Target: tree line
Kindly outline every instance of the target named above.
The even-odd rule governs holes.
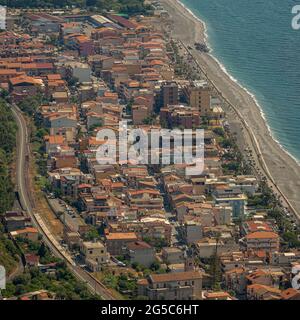
[[[24,8],[22,9],[31,8],[61,8],[72,7],[85,8],[96,9],[102,11],[106,11],[113,10],[116,12],[121,12],[130,15],[142,14],[146,14],[151,7],[150,5],[144,3],[144,0],[24,0],[0,0],[0,5],[1,5],[13,8]]]
[[[0,98],[0,214],[2,214],[6,211],[11,209],[13,204],[14,198],[14,188],[11,177],[11,167],[16,141],[16,137],[17,127],[13,117],[12,111],[4,99]]]

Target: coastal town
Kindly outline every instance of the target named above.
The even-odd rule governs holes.
[[[9,200],[0,199],[0,264],[5,267],[7,275],[6,288],[0,288],[0,300],[52,300],[83,299],[124,300],[300,300],[300,254],[299,217],[270,176],[259,153],[243,143],[242,134],[252,135],[239,124],[232,125],[230,118],[239,116],[208,76],[195,56],[209,53],[206,43],[187,44],[175,37],[172,18],[161,1],[145,1],[143,8],[130,13],[72,7],[56,9],[8,9],[5,29],[0,32],[0,115],[1,129],[0,161],[8,167],[1,175],[1,194]],[[99,149],[117,142],[98,137],[100,132],[113,132],[116,139],[134,129],[140,129],[148,135],[163,130],[204,130],[203,144],[204,160],[203,171],[189,176],[186,170],[191,164],[171,162],[144,163],[99,161]],[[12,127],[17,137],[16,146],[7,143],[16,138],[7,135]],[[174,155],[176,147],[173,139],[169,145],[170,154]],[[154,152],[149,143],[146,151]],[[117,157],[123,149],[116,148]],[[127,142],[133,146],[138,140]],[[158,159],[162,151],[157,148]],[[125,122],[126,128],[119,125]]]

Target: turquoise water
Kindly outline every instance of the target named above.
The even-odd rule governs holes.
[[[300,160],[300,31],[293,30],[291,26],[292,15],[291,10],[294,5],[300,4],[300,0],[182,0],[181,2],[206,23],[208,35],[208,41],[213,51],[213,55],[226,67],[227,71],[255,96],[262,109],[274,137],[291,155]]]

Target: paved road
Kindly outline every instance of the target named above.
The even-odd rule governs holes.
[[[97,280],[89,273],[80,267],[75,265],[72,259],[62,247],[51,233],[38,214],[34,212],[30,199],[28,186],[26,184],[26,157],[29,153],[29,149],[28,132],[25,120],[21,112],[16,106],[12,106],[12,110],[18,126],[17,151],[17,186],[21,203],[24,209],[30,216],[34,225],[43,236],[43,240],[48,247],[50,248],[54,255],[64,260],[68,267],[75,277],[85,283],[91,292],[96,293],[106,300],[114,300],[114,298],[103,284]]]
[[[203,76],[213,88],[214,88],[218,95],[228,106],[235,114],[240,121],[244,129],[245,134],[248,134],[250,143],[253,150],[252,156],[254,159],[257,166],[267,179],[267,182],[269,186],[273,191],[283,206],[283,207],[287,208],[289,212],[293,213],[294,217],[300,222],[300,215],[280,188],[277,184],[269,170],[264,158],[263,153],[255,135],[252,129],[240,112],[240,111],[227,100],[218,89],[214,83],[207,77],[207,75],[191,51],[183,42],[179,40],[180,44],[183,49],[180,53],[185,52],[184,56],[189,59],[189,63],[191,63],[201,72]]]

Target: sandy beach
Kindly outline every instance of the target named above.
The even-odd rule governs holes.
[[[269,183],[278,195],[282,192],[296,211],[300,219],[300,165],[289,154],[285,152],[277,142],[273,139],[259,107],[254,98],[248,92],[229,76],[212,55],[192,50],[192,54],[197,60],[209,78],[223,95],[237,110],[243,121],[232,112],[227,112],[228,121],[234,131],[238,136],[238,141],[240,146],[249,147],[254,151],[252,153],[257,163],[264,163],[274,183]],[[205,26],[201,21],[194,16],[176,0],[160,0],[165,9],[167,10],[173,23],[173,30],[172,37],[181,41],[188,46],[193,46],[195,42],[202,42],[206,40]],[[259,147],[262,156],[257,153],[256,142]],[[248,125],[249,129],[245,130],[245,123]],[[250,137],[249,130],[252,134],[252,138]],[[244,129],[240,125],[243,123]],[[282,198],[284,206],[285,201]],[[256,140],[253,144],[253,139]]]

